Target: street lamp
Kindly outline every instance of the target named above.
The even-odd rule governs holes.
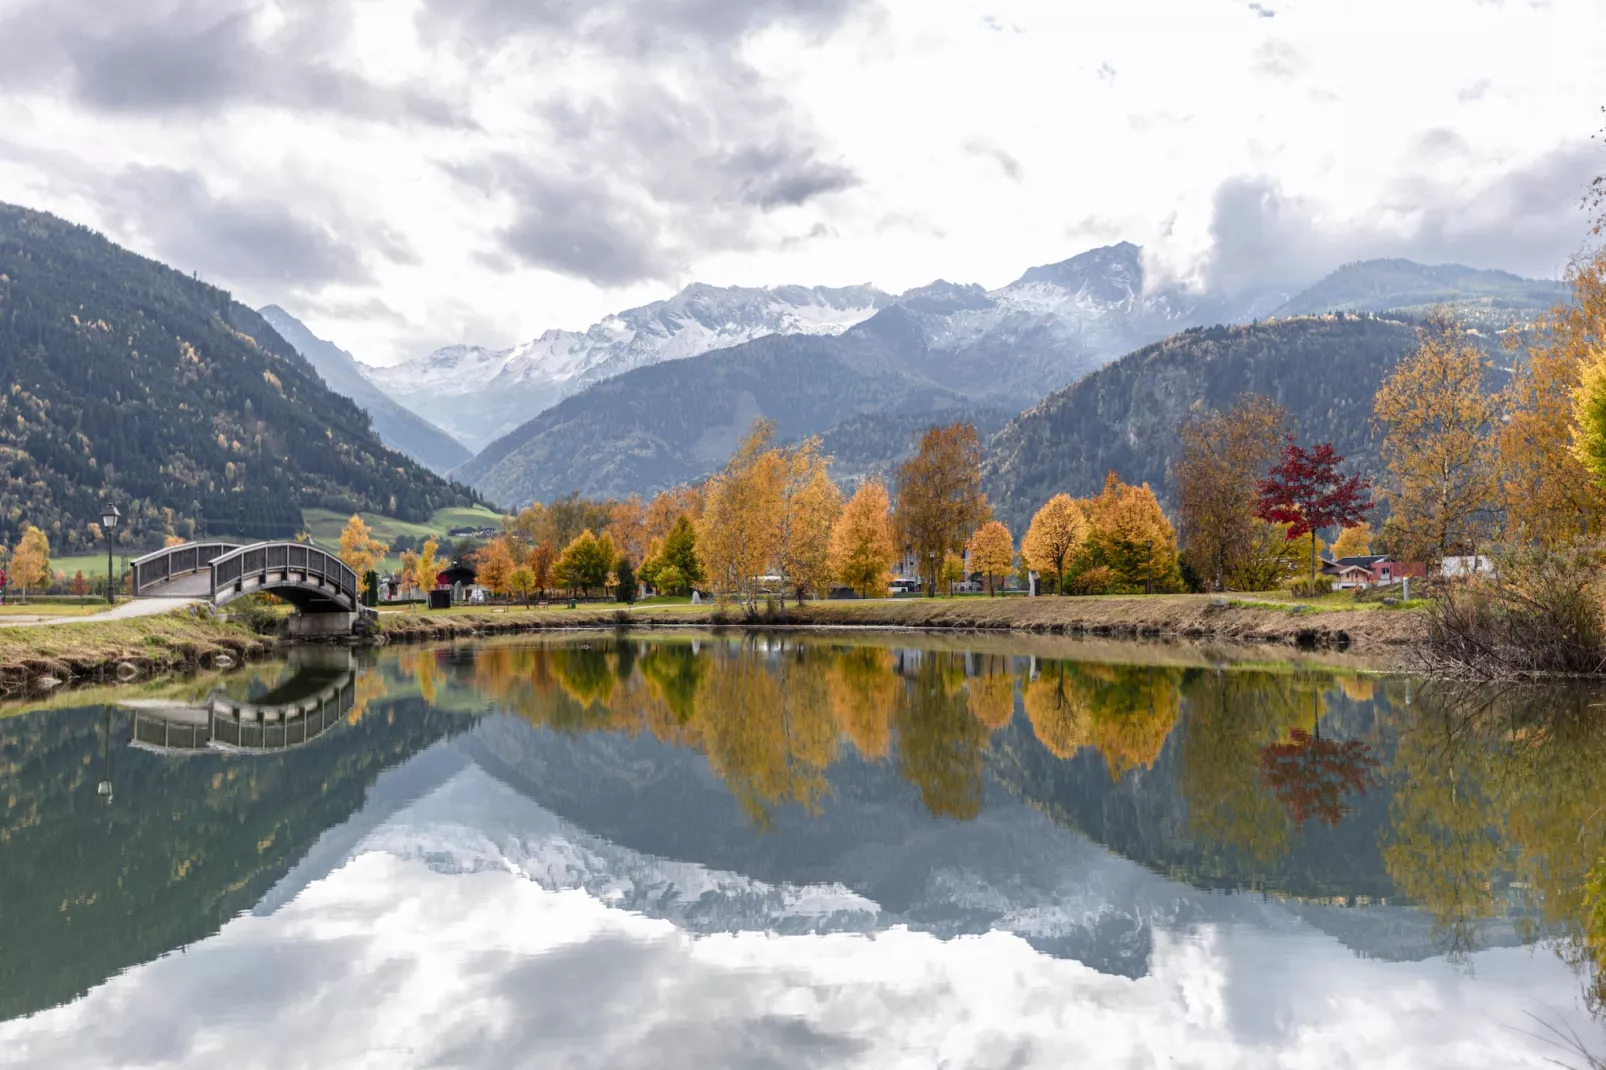
[[[928,559],[930,563],[930,567],[931,583],[928,589],[928,597],[934,598],[938,579],[935,550],[928,550]]]
[[[108,502],[103,509],[101,518],[103,533],[106,541],[107,551],[107,600],[109,604],[115,604],[115,594],[112,565],[113,539],[113,532],[121,518],[121,514],[115,505]]]

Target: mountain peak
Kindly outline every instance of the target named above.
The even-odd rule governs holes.
[[[1121,242],[1114,245],[1091,249],[1063,261],[1031,268],[1005,289],[1015,289],[1035,285],[1048,285],[1071,292],[1085,292],[1096,299],[1107,302],[1119,302],[1141,293],[1144,279],[1141,247],[1129,242]]]

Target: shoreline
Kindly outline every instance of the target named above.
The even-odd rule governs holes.
[[[379,636],[368,640],[272,639],[206,613],[178,610],[160,615],[74,626],[0,630],[0,697],[13,698],[86,683],[134,683],[162,673],[199,671],[257,659],[291,646],[337,643],[403,644],[521,634],[631,630],[863,631],[1095,639],[1123,642],[1175,641],[1341,654],[1373,660],[1383,671],[1401,668],[1422,627],[1418,613],[1377,609],[1334,609],[1233,602],[1201,596],[1147,596],[1062,599],[1047,595],[1041,598],[814,602],[749,616],[735,606],[626,607],[607,604],[577,609],[555,608],[381,614]]]
[[[989,633],[1131,640],[1178,640],[1344,652],[1398,663],[1422,633],[1422,617],[1414,612],[1374,608],[1349,610],[1224,601],[1203,596],[1147,596],[1061,599],[1047,596],[1036,599],[938,600],[813,602],[750,615],[735,607],[623,607],[406,614],[383,614],[380,633],[385,642],[417,642],[507,634],[628,628],[633,630],[742,628],[756,630],[862,630]]]
[[[0,697],[9,698],[49,692],[84,683],[134,683],[161,674],[223,667],[265,657],[279,646],[278,641],[255,634],[241,624],[221,620],[210,614],[179,609],[160,614],[91,623],[82,621],[0,630]]]

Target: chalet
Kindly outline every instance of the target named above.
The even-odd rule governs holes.
[[[1348,589],[1392,584],[1408,577],[1425,577],[1425,568],[1421,563],[1400,562],[1388,555],[1365,555],[1340,558],[1336,560],[1324,559],[1320,570],[1321,574],[1332,579],[1337,589]]]

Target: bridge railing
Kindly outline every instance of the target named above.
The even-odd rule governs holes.
[[[265,543],[237,548],[211,561],[213,595],[249,576],[280,572],[297,572],[309,578],[316,577],[346,596],[354,608],[359,600],[358,578],[355,572],[336,557],[318,548],[294,543]]]
[[[140,557],[132,562],[133,594],[139,596],[145,594],[154,586],[182,576],[207,570],[215,560],[239,548],[239,544],[223,542],[200,542],[168,547]]]

